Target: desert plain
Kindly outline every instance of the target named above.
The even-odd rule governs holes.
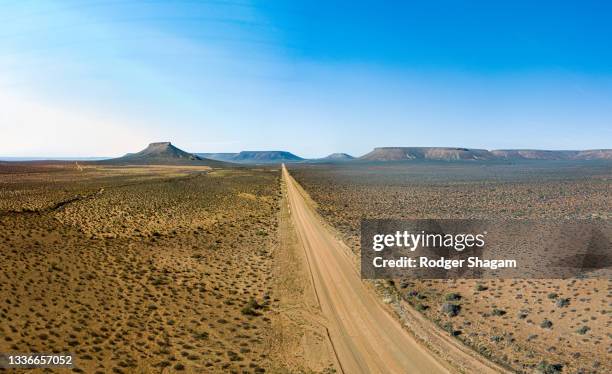
[[[77,364],[72,372],[113,373],[195,372],[200,373],[331,373],[341,371],[307,266],[308,262],[296,234],[286,196],[287,187],[279,164],[259,166],[197,165],[121,165],[69,162],[37,162],[29,163],[0,163],[0,330],[0,352],[72,352]],[[315,210],[355,257],[359,250],[360,218],[569,218],[603,220],[612,218],[612,171],[609,162],[439,162],[421,162],[289,164],[287,168]],[[428,350],[444,361],[446,338],[508,371],[524,373],[604,373],[612,371],[611,282],[605,279],[537,280],[397,280],[368,282],[391,313]],[[467,372],[461,365],[444,364],[450,372]],[[431,332],[443,333],[442,344],[433,342]],[[42,372],[55,372],[59,369],[36,369]]]
[[[277,245],[279,194],[279,171],[235,169],[213,170],[209,167],[171,166],[146,166],[124,167],[79,165],[74,163],[36,163],[27,165],[0,165],[0,251],[2,255],[0,278],[0,352],[73,352],[77,364],[74,372],[102,373],[153,372],[263,372],[270,367],[270,353],[273,348],[270,336],[271,313],[277,302],[272,295],[272,251]]]
[[[409,162],[367,163],[344,165],[293,165],[290,169],[292,175],[309,194],[321,214],[337,231],[339,236],[357,256],[360,246],[360,223],[362,218],[399,219],[406,218],[561,219],[606,220],[612,218],[612,169],[609,162],[530,161],[526,162]],[[612,283],[607,279],[587,279],[551,280],[546,279],[430,280],[393,279],[373,282],[381,297],[395,309],[398,319],[416,311],[464,345],[513,372],[572,373],[607,373],[612,371],[610,356],[612,352]],[[432,338],[425,333],[424,340]]]

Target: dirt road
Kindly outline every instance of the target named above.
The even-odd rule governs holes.
[[[304,247],[314,286],[341,370],[346,374],[361,373],[444,373],[448,372],[431,354],[417,343],[388,312],[374,293],[364,285],[354,264],[343,246],[321,222],[319,216],[306,201],[297,184],[283,165],[283,177],[287,184],[288,198],[292,219],[300,240]]]

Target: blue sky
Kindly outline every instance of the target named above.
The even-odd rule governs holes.
[[[529,148],[562,149],[612,148],[612,27],[609,21],[612,5],[605,1],[517,1],[511,2],[471,1],[392,2],[370,1],[145,1],[106,0],[92,1],[0,1],[0,147],[1,156],[115,156],[144,147],[148,142],[167,140],[190,152],[213,152],[268,149],[288,150],[305,157],[319,157],[335,151],[360,155],[377,146],[460,146],[484,148]]]

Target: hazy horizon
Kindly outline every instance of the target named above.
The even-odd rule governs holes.
[[[43,2],[13,2],[3,5],[0,30],[0,132],[0,157],[115,157],[144,148],[149,142],[170,141],[183,150],[200,153],[237,152],[244,150],[285,150],[305,158],[315,158],[338,152],[359,156],[381,146],[433,146],[502,149],[584,150],[612,148],[612,51],[608,46],[612,29],[607,19],[612,5],[594,1],[571,4],[553,2],[494,4],[485,1],[467,4],[443,1],[432,4],[401,4],[373,2],[308,2],[248,1],[240,2],[206,1],[193,3],[48,1]]]
[[[134,153],[143,149],[140,149],[116,155],[108,156],[20,156],[6,156],[0,155],[0,161],[43,161],[47,160],[68,161],[90,161],[110,159],[120,157],[130,153]],[[203,152],[184,149],[172,142],[171,143],[178,148],[184,151],[195,154],[207,154],[224,153],[237,154],[241,152],[288,152],[307,160],[314,160],[326,157],[335,153],[341,153],[348,154],[356,158],[363,156],[370,151],[361,154],[350,154],[346,152],[332,152],[327,154],[307,157],[301,155],[288,149],[266,149],[230,151],[212,152]],[[417,148],[421,147],[432,148],[465,148],[467,147],[455,146],[374,146],[369,151],[379,148]],[[597,149],[540,149],[530,148],[512,149],[512,150],[535,151],[576,151],[599,150]],[[482,148],[489,151],[498,150],[511,150],[508,148],[504,149]]]

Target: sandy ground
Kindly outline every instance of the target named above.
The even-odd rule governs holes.
[[[286,183],[283,179],[280,184],[283,194],[280,205],[279,216],[278,244],[273,254],[274,264],[272,268],[273,288],[274,297],[279,299],[278,307],[271,315],[272,327],[269,335],[271,351],[269,356],[273,362],[272,373],[335,373],[338,366],[336,357],[329,339],[329,332],[324,323],[324,318],[318,302],[307,264],[306,255],[303,248],[300,244],[295,227],[290,217]]]
[[[338,233],[339,239],[359,255],[359,231],[361,217],[384,219],[437,218],[514,219],[558,219],[599,220],[612,218],[611,170],[610,164],[588,163],[533,163],[484,166],[478,163],[429,163],[407,162],[398,164],[367,164],[311,166],[290,165],[290,173],[314,200],[318,214]],[[412,320],[424,318],[435,325],[424,332],[444,330],[440,338],[448,338],[483,357],[515,372],[524,373],[544,372],[581,373],[612,373],[610,357],[612,350],[611,281],[605,279],[595,279],[419,280],[398,279],[378,282],[376,289],[400,316],[402,321],[419,340],[423,340]],[[461,309],[458,315],[450,315],[442,310],[450,294]],[[430,336],[423,342],[430,348],[435,337]]]
[[[284,167],[282,172],[286,182],[292,218],[306,253],[318,300],[326,320],[334,350],[338,358],[340,371],[346,373],[443,373],[448,371],[432,355],[417,343],[407,331],[403,329],[399,322],[391,316],[374,294],[364,286],[354,265],[342,245],[319,221],[314,211],[304,200],[295,182]]]
[[[85,167],[81,172],[71,164],[0,167],[0,345],[0,352],[22,353],[43,352],[72,353],[76,366],[71,372],[94,373],[267,373],[278,366],[272,350],[269,336],[273,331],[271,319],[279,305],[273,293],[272,269],[280,198],[280,170],[223,169],[213,171],[155,167]],[[70,372],[66,369],[38,369],[27,372]]]

